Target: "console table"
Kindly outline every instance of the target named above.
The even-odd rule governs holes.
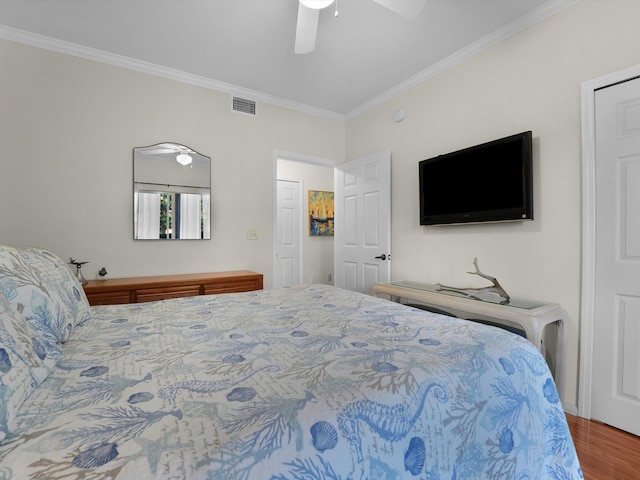
[[[101,280],[92,280],[83,286],[90,305],[121,304],[147,302],[166,299],[199,295],[252,291],[263,289],[263,275],[258,273],[244,270],[237,271],[157,276],[124,278]]]
[[[487,295],[480,298],[474,298],[450,291],[437,290],[435,285],[404,281],[374,284],[371,291],[372,295],[403,303],[402,299],[443,310],[459,318],[468,319],[488,320],[501,324],[519,327],[525,331],[527,339],[533,343],[544,355],[545,353],[542,341],[544,330],[548,325],[556,324],[555,359],[551,367],[560,397],[563,397],[566,362],[566,346],[565,323],[568,319],[566,311],[558,304],[538,302],[511,298],[508,304],[500,304],[501,298],[494,295]]]

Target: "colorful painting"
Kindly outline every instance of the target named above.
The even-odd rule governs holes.
[[[310,236],[334,236],[334,192],[309,190],[308,206],[309,216],[309,232]]]

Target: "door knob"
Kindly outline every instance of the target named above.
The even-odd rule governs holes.
[[[383,254],[375,257],[373,257],[377,259],[386,260],[387,257],[386,254]]]

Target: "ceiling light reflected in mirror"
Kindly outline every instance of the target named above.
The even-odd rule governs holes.
[[[176,161],[179,163],[184,166],[190,165],[192,162],[192,157],[188,154],[184,152],[182,152],[176,156]]]

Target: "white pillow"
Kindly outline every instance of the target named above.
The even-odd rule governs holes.
[[[49,369],[45,363],[46,356],[36,350],[41,350],[40,346],[33,347],[44,340],[39,335],[4,296],[0,294],[0,442],[13,430],[16,416],[20,407],[26,399],[48,374]]]
[[[49,291],[55,291],[64,300],[67,307],[67,313],[73,320],[72,322],[73,326],[78,325],[87,320],[91,314],[91,308],[83,288],[73,272],[69,265],[52,252],[41,248],[29,247],[21,250],[31,255],[35,265],[39,268],[41,277],[44,283]]]
[[[0,291],[43,337],[49,347],[67,340],[74,326],[86,320],[90,315],[90,307],[83,289],[67,265],[55,255],[43,249],[33,248],[18,249],[0,245]]]

